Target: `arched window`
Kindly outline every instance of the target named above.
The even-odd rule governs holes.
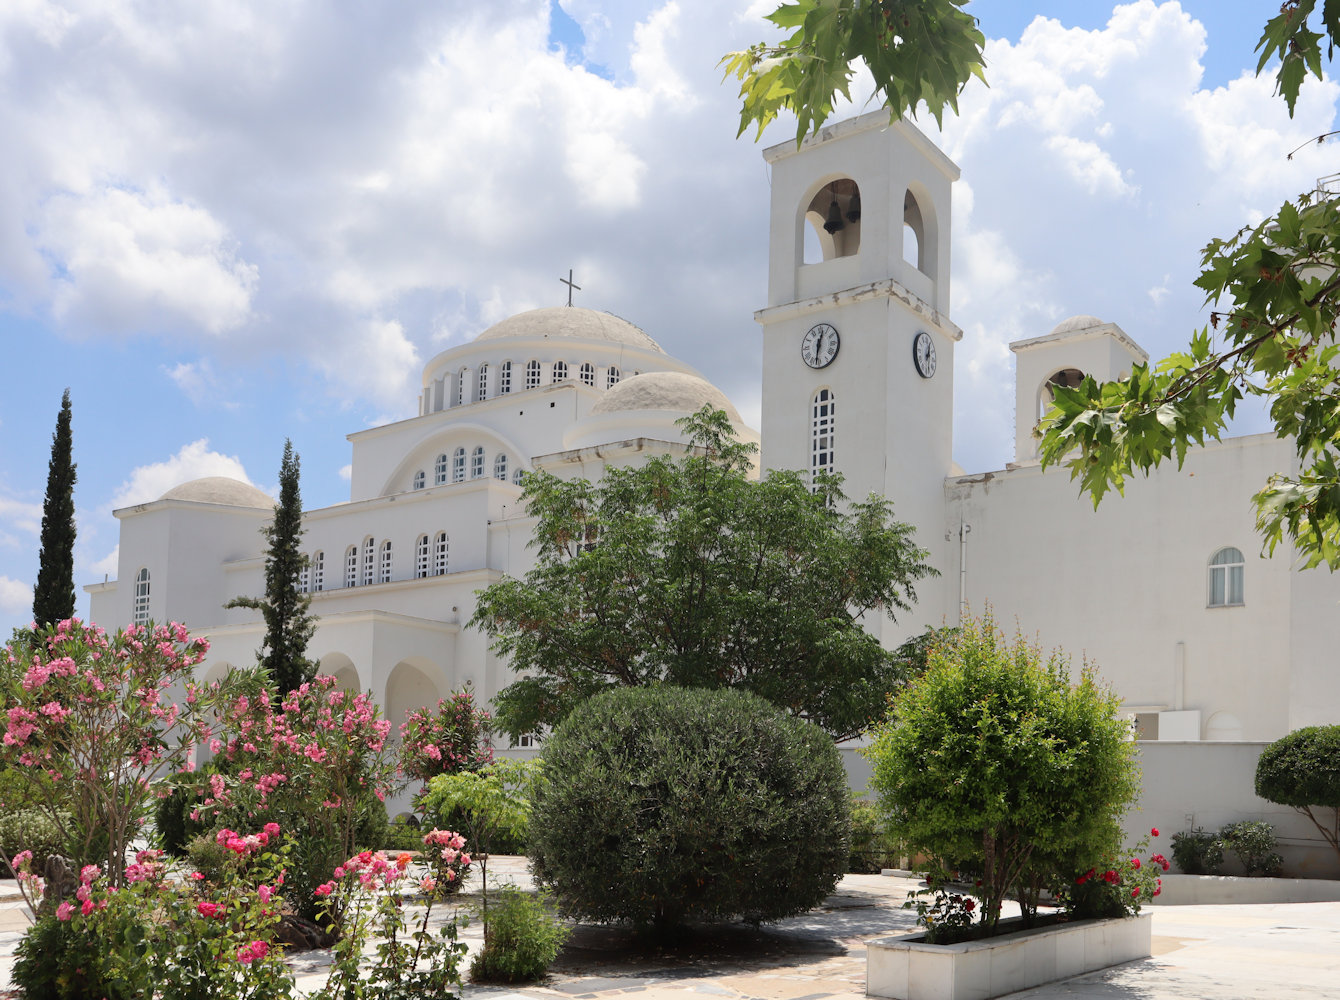
[[[421,490],[425,488],[426,482],[426,476],[424,470],[419,470],[414,474],[413,481],[413,490]]]
[[[822,471],[827,472],[835,472],[834,445],[835,419],[835,396],[829,388],[822,388],[813,396],[812,409],[811,471],[813,476]]]
[[[452,464],[452,482],[459,482],[463,481],[465,477],[466,457],[465,447],[457,447],[453,453]]]
[[[479,366],[477,385],[477,400],[481,401],[487,398],[487,387],[488,365],[484,363]]]
[[[446,453],[438,455],[435,464],[435,485],[445,484],[447,481],[448,459]]]
[[[430,556],[430,543],[428,534],[421,534],[416,541],[416,578],[425,578],[429,576]]]
[[[392,542],[389,539],[382,541],[378,580],[382,583],[390,582],[392,578],[393,552]]]
[[[485,462],[485,449],[481,446],[477,446],[472,450],[471,461],[471,466],[470,479],[482,478],[484,476]]]
[[[1056,372],[1049,377],[1043,385],[1039,393],[1038,404],[1038,420],[1044,417],[1054,402],[1057,387],[1078,388],[1085,377],[1085,373],[1078,369],[1072,368],[1066,368]]]
[[[581,364],[580,371],[580,380],[585,386],[594,387],[595,383],[595,368],[590,362]]]
[[[532,389],[540,386],[540,378],[541,368],[540,363],[536,360],[532,360],[526,363],[525,376],[525,389]]]
[[[357,585],[358,558],[358,546],[352,545],[346,550],[345,563],[345,579],[344,583],[345,587],[353,587]]]
[[[300,570],[298,574],[298,589],[300,593],[310,593],[310,565],[304,565]]]
[[[433,575],[445,575],[448,570],[448,537],[446,532],[442,531],[435,536],[433,547]]]
[[[133,608],[133,623],[140,625],[149,622],[150,575],[149,570],[145,567],[140,569],[135,579],[134,601]]]
[[[323,551],[316,551],[311,558],[312,580],[312,591],[319,592],[324,589],[324,555]]]
[[[803,262],[807,264],[855,255],[859,251],[862,207],[859,189],[855,181],[849,178],[839,178],[821,187],[806,207],[804,215],[806,226]]]
[[[606,387],[607,389],[611,388],[620,381],[620,373],[618,368],[614,366],[610,366],[607,370]]]
[[[376,551],[376,546],[373,538],[369,537],[364,541],[363,556],[362,585],[372,585],[374,579],[374,574]]]
[[[469,401],[469,396],[470,384],[468,368],[462,367],[459,372],[455,381],[457,394],[456,405],[463,405]]]
[[[565,361],[556,361],[553,365],[551,377],[551,382],[555,383],[566,380],[568,376],[568,367]]]
[[[495,456],[495,461],[493,467],[493,477],[498,480],[505,482],[507,481],[507,468],[508,462],[506,453],[500,452]]]
[[[517,468],[513,474],[512,480],[514,484],[518,486],[522,485],[523,471],[521,468]]]
[[[1244,605],[1244,576],[1245,560],[1240,550],[1234,547],[1226,547],[1217,551],[1210,561],[1208,587],[1208,607]]]
[[[512,361],[504,361],[501,365],[499,379],[499,386],[498,390],[499,394],[509,394],[511,390],[512,374]]]

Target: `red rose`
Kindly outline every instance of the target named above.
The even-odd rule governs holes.
[[[1155,828],[1151,828],[1151,836],[1155,837],[1159,837],[1159,831],[1157,827],[1153,827]]]

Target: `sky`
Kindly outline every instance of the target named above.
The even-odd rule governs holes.
[[[394,5],[244,0],[173,4],[120,0],[10,0],[0,5],[0,589],[0,635],[29,620],[47,461],[62,389],[71,389],[77,482],[76,585],[116,578],[117,508],[154,499],[175,484],[205,475],[232,475],[274,493],[285,437],[301,455],[303,500],[308,509],[348,499],[349,432],[415,415],[423,363],[511,314],[567,300],[559,278],[575,270],[577,304],[625,316],[722,387],[753,426],[759,424],[761,335],[752,312],[765,304],[768,178],[760,148],[794,136],[787,120],[737,139],[739,100],[716,66],[722,54],[773,37],[762,18],[776,0],[505,0],[469,4],[414,0]],[[1157,358],[1179,348],[1208,317],[1193,282],[1204,243],[1260,219],[1340,165],[1331,145],[1300,145],[1335,126],[1338,86],[1309,80],[1291,121],[1268,75],[1256,79],[1254,47],[1273,5],[1232,0],[1137,2],[971,0],[985,34],[988,87],[972,83],[941,133],[927,115],[917,122],[963,169],[954,193],[951,319],[965,331],[956,351],[955,460],[968,472],[998,469],[1013,458],[1013,360],[1007,346],[1081,312],[1117,323]],[[873,109],[859,75],[843,117]],[[1263,415],[1246,413],[1237,430],[1264,431]]]

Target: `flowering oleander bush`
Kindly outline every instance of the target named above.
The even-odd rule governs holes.
[[[140,827],[153,796],[149,783],[157,772],[189,767],[194,745],[204,732],[209,699],[198,696],[191,682],[191,669],[203,659],[209,644],[203,639],[192,639],[184,625],[133,625],[113,635],[73,618],[18,636],[0,652],[8,668],[0,674],[11,678],[4,691],[0,762],[49,793],[34,797],[39,808],[59,832],[64,849],[76,864],[100,863],[112,888],[122,887],[126,848]],[[190,692],[184,705],[175,704],[166,695],[176,685]]]
[[[1019,637],[1008,643],[989,617],[965,620],[957,635],[949,636],[929,651],[927,671],[901,691],[867,753],[873,764],[872,784],[891,833],[913,853],[924,853],[948,867],[981,873],[981,919],[987,936],[994,932],[1003,899],[1011,893],[1020,901],[1026,924],[1032,920],[1040,889],[1066,877],[1075,867],[1115,849],[1120,841],[1120,820],[1138,790],[1138,774],[1126,723],[1117,715],[1121,699],[1100,684],[1087,667],[1072,685],[1067,659],[1056,652],[1044,660],[1040,650]]]
[[[400,729],[402,738],[400,764],[401,773],[425,787],[434,776],[462,771],[475,771],[493,761],[493,752],[489,739],[492,728],[490,713],[475,707],[472,689],[468,686],[445,699],[439,700],[435,710],[426,707],[408,713]]]
[[[360,847],[360,829],[372,822],[379,832],[385,823],[384,796],[394,783],[394,751],[386,743],[391,724],[380,717],[378,708],[368,695],[337,690],[333,677],[321,676],[280,697],[266,686],[264,675],[256,671],[234,671],[224,690],[217,735],[212,735],[208,745],[216,755],[213,773],[177,776],[177,781],[193,783],[199,801],[191,816],[219,823],[239,824],[248,816],[263,816],[278,821],[292,834],[295,844],[290,877],[295,906],[303,916],[314,916],[317,910],[310,892],[341,859],[352,856]]]
[[[454,917],[432,934],[428,927],[434,906],[457,888],[470,864],[463,838],[449,831],[432,830],[424,839],[425,851],[417,860],[406,851],[393,859],[381,851],[362,851],[333,869],[333,878],[312,890],[327,912],[342,914],[344,934],[335,946],[335,960],[327,984],[316,996],[317,1000],[345,1000],[349,997],[383,1000],[454,997],[453,988],[460,985],[459,963],[467,947],[457,941],[457,922]],[[424,913],[411,919],[405,909],[404,893],[417,891],[427,903]],[[374,934],[380,938],[370,968],[360,968],[366,942]]]
[[[1134,847],[1128,851],[1105,853],[1093,865],[1073,879],[1073,883],[1057,892],[1058,898],[1070,913],[1077,918],[1119,917],[1138,914],[1142,906],[1162,893],[1162,874],[1170,870],[1170,862],[1161,852],[1149,853],[1150,839],[1160,836],[1156,827]]]
[[[73,897],[52,903],[21,943],[13,976],[28,997],[158,997],[188,1000],[283,997],[292,995],[293,981],[272,938],[280,917],[288,844],[279,840],[279,828],[273,824],[246,836],[223,830],[219,840],[235,861],[221,881],[208,881],[197,873],[181,882],[170,880],[159,850],[142,851],[124,869],[124,886],[114,887],[99,865],[82,867]],[[39,904],[48,888],[29,875],[23,884]]]

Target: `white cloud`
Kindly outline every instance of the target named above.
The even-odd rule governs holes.
[[[234,456],[228,456],[209,450],[209,440],[203,438],[183,446],[175,455],[165,461],[136,467],[114,494],[111,506],[115,509],[153,501],[173,487],[198,478],[220,476],[251,482],[239,460]]]
[[[29,614],[33,603],[33,586],[6,576],[0,576],[0,612],[8,616],[14,616],[18,617]]]
[[[39,533],[43,511],[42,504],[24,502],[0,496],[0,538],[3,538],[5,529],[10,529],[34,537]]]
[[[338,469],[338,474],[341,479],[347,482],[352,480],[352,464],[345,464]]]
[[[87,565],[85,578],[90,578],[96,580],[100,576],[106,579],[115,579],[118,573],[119,561],[119,543],[108,555]]]

